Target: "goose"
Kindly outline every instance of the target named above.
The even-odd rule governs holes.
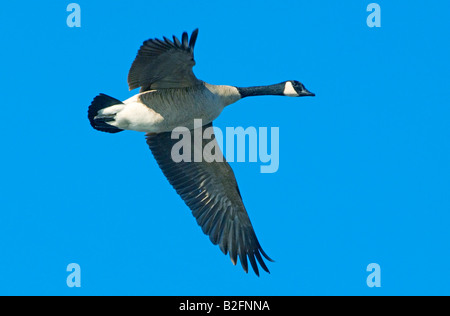
[[[92,127],[101,132],[114,133],[130,130],[146,133],[146,141],[157,163],[165,176],[190,209],[199,225],[214,245],[218,245],[220,249],[225,255],[229,254],[232,264],[237,265],[238,257],[244,271],[248,274],[248,260],[256,276],[259,276],[258,264],[265,272],[270,273],[264,260],[274,262],[263,250],[258,240],[243,202],[233,171],[225,159],[208,162],[206,158],[200,162],[192,161],[175,162],[171,155],[171,149],[178,140],[171,137],[171,131],[180,126],[195,132],[194,128],[202,132],[212,127],[212,123],[228,105],[247,97],[269,95],[295,97],[316,96],[298,81],[290,80],[276,84],[263,86],[241,87],[226,85],[212,85],[196,78],[192,69],[195,64],[194,49],[199,30],[195,28],[190,37],[184,31],[180,41],[175,35],[172,39],[149,39],[142,44],[131,67],[127,78],[129,90],[140,88],[139,93],[122,102],[105,94],[100,94],[94,98],[88,109],[88,118]],[[190,153],[194,156],[195,146],[204,148],[207,143],[216,142],[213,134],[210,140],[202,140],[201,144],[192,144]],[[194,119],[201,119],[203,126],[199,127],[194,124]],[[214,154],[223,157],[222,151]]]

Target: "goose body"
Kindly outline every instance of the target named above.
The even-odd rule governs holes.
[[[206,124],[210,123],[217,118],[225,107],[230,104],[235,102],[241,98],[237,88],[230,86],[221,86],[211,85],[201,81],[199,84],[193,87],[152,90],[138,94],[124,101],[120,104],[100,110],[96,116],[107,115],[115,115],[114,121],[108,123],[123,130],[132,130],[141,132],[152,133],[168,132],[179,126],[186,127],[190,129],[194,128],[193,121],[193,117],[200,119]]]
[[[262,249],[257,238],[243,203],[233,171],[225,160],[215,161],[206,157],[202,162],[186,161],[176,162],[172,160],[171,150],[177,141],[171,138],[171,131],[178,127],[185,127],[193,133],[195,118],[203,121],[202,132],[207,128],[212,127],[212,123],[227,106],[243,98],[251,96],[272,95],[297,97],[302,96],[315,96],[299,82],[291,80],[269,86],[238,87],[223,85],[212,85],[196,78],[191,69],[195,64],[193,52],[198,33],[198,28],[192,34],[189,40],[187,33],[183,33],[181,41],[174,36],[172,40],[166,39],[151,39],[143,43],[131,67],[128,77],[128,82],[130,90],[140,87],[140,92],[123,102],[104,94],[95,97],[88,110],[88,117],[92,127],[103,132],[116,133],[125,130],[132,130],[146,133],[147,143],[164,174],[192,212],[203,232],[209,236],[213,244],[217,244],[225,254],[229,253],[232,263],[236,264],[238,259],[247,273],[249,260],[255,273],[259,275],[258,263],[265,271],[269,272],[263,258],[272,261]],[[191,155],[201,146],[199,153],[211,140],[199,144],[192,142]],[[216,142],[213,134],[212,141]]]

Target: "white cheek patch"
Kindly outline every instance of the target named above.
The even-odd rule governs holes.
[[[292,84],[292,82],[288,81],[285,83],[285,87],[283,93],[286,96],[294,97],[298,97],[299,95],[295,90]]]

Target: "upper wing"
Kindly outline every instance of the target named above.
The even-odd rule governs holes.
[[[193,73],[192,68],[195,64],[193,53],[194,46],[198,35],[198,28],[193,32],[188,42],[188,35],[185,31],[182,36],[182,42],[174,36],[172,41],[164,37],[164,40],[152,39],[145,41],[139,50],[137,55],[130,69],[128,76],[128,84],[130,90],[141,87],[140,93],[151,89],[166,88],[176,88],[189,87],[200,83]]]
[[[147,142],[157,162],[168,180],[192,211],[198,223],[202,228],[203,232],[209,236],[212,243],[218,245],[224,254],[229,252],[232,263],[236,264],[238,255],[244,271],[248,272],[248,258],[255,273],[259,275],[255,257],[265,271],[270,272],[262,259],[261,254],[268,260],[272,261],[261,248],[243,203],[233,171],[227,162],[223,158],[223,162],[211,161],[214,154],[223,157],[213,133],[211,140],[202,140],[201,145],[194,141],[194,130],[184,134],[182,140],[176,139],[171,139],[171,132],[147,135]],[[177,163],[173,161],[171,154],[174,144],[190,138],[191,162],[182,161]],[[194,162],[194,153],[197,145],[197,151],[203,154],[202,162]],[[209,148],[214,148],[220,152],[209,153],[202,151],[207,143]],[[202,127],[201,136],[206,128],[213,127],[211,123]]]

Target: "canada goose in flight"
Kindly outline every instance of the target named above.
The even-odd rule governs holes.
[[[199,162],[174,162],[171,156],[171,149],[178,140],[171,139],[171,130],[180,126],[193,130],[195,118],[203,121],[202,132],[207,128],[212,126],[212,121],[217,118],[226,106],[248,96],[273,95],[297,97],[304,96],[315,96],[298,81],[287,81],[272,85],[241,88],[227,85],[213,85],[197,79],[192,70],[195,64],[193,52],[198,33],[196,28],[189,39],[188,34],[184,31],[181,41],[173,35],[173,41],[167,38],[146,40],[140,48],[128,74],[128,84],[130,90],[140,87],[140,93],[122,102],[104,94],[95,97],[88,109],[88,117],[93,128],[103,132],[116,133],[125,130],[132,130],[146,133],[147,142],[159,166],[171,184],[190,209],[204,233],[208,235],[213,244],[218,245],[224,254],[229,253],[232,263],[236,265],[238,256],[244,271],[248,272],[248,259],[255,273],[259,276],[257,261],[265,271],[269,271],[262,257],[272,261],[263,250],[259,243],[243,203],[233,171],[225,160],[208,162],[206,158]],[[202,141],[202,148],[215,139],[213,135],[212,140]],[[191,155],[194,155],[195,145],[192,140]]]

